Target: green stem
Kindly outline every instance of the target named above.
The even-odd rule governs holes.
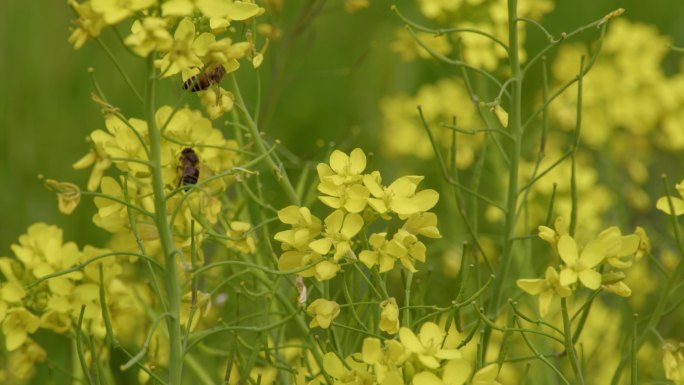
[[[156,123],[155,114],[155,81],[154,58],[152,54],[147,60],[147,76],[145,88],[145,116],[148,126],[149,132],[153,195],[155,208],[154,219],[157,229],[164,259],[165,273],[164,280],[166,292],[169,316],[166,320],[169,338],[169,361],[168,368],[169,372],[168,385],[180,385],[182,376],[182,338],[180,320],[180,303],[181,298],[176,259],[177,252],[174,247],[171,231],[166,210],[165,196],[161,162],[161,133]]]
[[[572,328],[567,308],[566,299],[561,297],[561,307],[563,319],[564,333],[564,337],[565,349],[568,355],[574,373],[578,384],[583,385],[585,384],[582,374],[579,362],[576,351],[574,345],[572,335]]]
[[[511,102],[508,128],[512,138],[508,148],[508,155],[510,163],[505,218],[505,224],[502,256],[497,268],[492,297],[489,303],[487,315],[496,319],[497,312],[504,283],[511,260],[516,218],[518,190],[518,171],[521,149],[522,115],[522,75],[519,54],[519,40],[516,20],[517,16],[517,0],[508,0],[509,40],[509,58],[511,69],[511,78],[516,80],[511,84]],[[483,348],[485,352],[488,347],[488,338],[491,333],[491,328],[487,328],[484,335]]]
[[[237,107],[241,110],[245,119],[247,126],[260,154],[265,154],[269,153],[258,129],[257,123],[249,114],[242,96],[236,79],[233,73],[229,76]],[[276,176],[276,180],[283,189],[292,203],[299,206],[300,200],[294,188],[287,175],[281,162],[277,160],[276,154],[269,154],[265,159],[269,167]]]

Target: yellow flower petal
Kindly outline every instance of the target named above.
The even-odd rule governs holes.
[[[578,258],[577,245],[574,239],[568,235],[564,234],[559,238],[558,243],[558,252],[561,258],[566,264],[571,265],[575,264]]]

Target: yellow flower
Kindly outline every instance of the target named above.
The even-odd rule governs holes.
[[[384,385],[404,384],[401,375],[400,369],[410,355],[399,341],[390,339],[384,341],[384,348],[382,340],[376,338],[366,337],[363,342],[361,357],[362,361],[369,365],[373,365],[377,383]]]
[[[2,324],[2,330],[5,337],[5,343],[8,351],[12,351],[18,348],[27,341],[28,335],[37,331],[40,325],[40,319],[25,308],[23,307],[16,307],[9,310]]]
[[[66,269],[80,262],[81,258],[81,254],[76,244],[72,242],[63,243],[63,234],[61,229],[56,226],[50,226],[41,222],[30,225],[26,234],[19,236],[19,244],[12,244],[11,248],[18,260],[22,262],[27,270],[31,272],[35,277],[40,277],[58,271]],[[58,287],[59,283],[67,281],[71,279],[79,279],[83,276],[81,272],[71,272],[71,273],[54,278],[48,281],[48,286],[52,289]]]
[[[370,269],[377,264],[379,267],[379,272],[382,273],[391,270],[394,266],[396,259],[387,252],[387,246],[388,242],[386,238],[387,233],[384,232],[380,233],[375,233],[371,235],[368,242],[373,250],[362,250],[359,255],[359,260],[363,263]]]
[[[415,213],[408,217],[402,228],[412,234],[417,235],[422,235],[426,237],[437,239],[442,237],[437,226],[437,215],[431,212]]]
[[[320,219],[313,215],[307,207],[300,207],[293,205],[284,208],[278,211],[278,217],[282,223],[291,225],[292,229],[279,232],[275,234],[274,239],[283,243],[283,248],[292,248],[303,251],[308,249],[309,243],[319,235],[321,231],[321,223]]]
[[[553,267],[548,267],[545,273],[545,279],[519,279],[516,283],[522,290],[529,294],[539,296],[539,307],[541,316],[544,317],[547,313],[554,296],[558,295],[559,297],[564,298],[569,296],[572,294],[572,290],[566,286],[560,285],[559,275]]]
[[[83,169],[93,165],[93,167],[87,185],[87,191],[95,191],[99,185],[105,171],[110,167],[112,163],[110,158],[104,150],[103,143],[99,143],[91,139],[92,147],[88,154],[87,154],[71,166],[75,169]],[[105,132],[99,131],[101,133],[106,136]],[[95,131],[91,136],[91,137],[95,135]]]
[[[75,0],[68,0],[68,3],[78,15],[78,19],[73,22],[78,26],[72,32],[68,40],[74,47],[76,49],[81,48],[85,42],[89,39],[95,38],[99,36],[103,28],[106,28],[106,23],[102,15],[94,11],[91,2],[87,1],[83,3],[79,3]]]
[[[539,233],[539,237],[549,243],[555,247],[560,237],[568,232],[567,225],[563,217],[558,217],[554,223],[555,230],[545,226],[539,226],[538,229]]]
[[[232,93],[220,87],[215,90],[211,89],[204,91],[202,91],[200,95],[201,101],[208,113],[211,119],[216,119],[222,116],[226,112],[232,111],[234,103],[234,97]]]
[[[93,216],[93,221],[97,226],[110,232],[115,233],[123,229],[128,226],[129,222],[127,206],[114,200],[103,197],[95,197],[94,202],[99,211]],[[123,189],[115,179],[107,176],[102,179],[101,184],[101,193],[117,199],[121,201],[125,200]],[[136,197],[136,191],[134,183],[128,183],[128,190],[129,197]]]
[[[316,252],[322,255],[326,254],[334,247],[333,259],[337,261],[348,254],[351,250],[353,236],[356,236],[363,226],[363,220],[360,215],[351,213],[345,215],[344,211],[340,210],[336,210],[325,219],[325,227],[324,238],[313,241],[309,243],[309,247]]]
[[[317,188],[322,194],[319,198],[323,203],[332,208],[339,209],[343,208],[347,211],[353,213],[359,213],[365,208],[369,194],[367,188],[361,184],[362,178],[362,173],[366,166],[366,157],[361,149],[357,148],[348,155],[338,150],[333,151],[330,157],[329,165],[324,163],[318,164],[317,169],[320,182]]]
[[[215,41],[215,36],[211,33],[205,32],[196,37],[195,26],[191,20],[186,17],[180,21],[174,33],[174,38],[173,43],[168,52],[162,59],[156,61],[155,65],[162,70],[163,77],[171,76],[182,71],[184,80],[200,72],[199,68],[203,67],[203,62],[199,57],[204,55],[209,45]]]
[[[340,306],[336,302],[318,298],[308,306],[306,310],[313,318],[309,325],[310,328],[319,327],[325,329],[329,328],[332,322],[340,313]]]
[[[404,267],[411,272],[415,272],[417,271],[414,265],[415,261],[425,262],[426,256],[425,254],[426,248],[422,242],[418,241],[416,236],[402,229],[399,229],[391,241],[387,243],[386,250],[387,254],[394,258],[399,260]]]
[[[398,29],[396,32],[396,39],[391,45],[391,49],[400,56],[403,61],[412,61],[417,58],[424,59],[433,59],[432,54],[420,45],[410,33],[404,29]],[[446,35],[442,35],[436,36],[435,34],[423,32],[417,32],[416,35],[419,40],[433,51],[443,55],[447,55],[452,51],[452,47]]]
[[[67,215],[72,213],[78,205],[80,201],[81,193],[79,187],[74,184],[66,182],[60,182],[50,179],[46,179],[44,183],[48,189],[57,192],[58,206],[60,212]]]
[[[180,319],[181,325],[182,325],[192,331],[196,328],[202,316],[206,316],[211,309],[212,305],[211,300],[211,294],[197,291],[195,299],[192,292],[187,293],[181,298]],[[190,327],[188,324],[191,310],[193,306],[196,308]]]
[[[387,187],[382,187],[379,173],[374,173],[363,176],[363,183],[368,189],[372,197],[368,199],[368,204],[376,211],[382,215],[390,211],[399,214],[402,219],[411,215],[427,211],[434,207],[439,199],[439,194],[434,190],[429,189],[416,192],[417,186],[425,178],[422,176],[408,176],[400,177]]]
[[[156,4],[156,0],[91,0],[92,9],[96,12],[102,15],[107,24],[112,25],[117,23],[132,15],[134,13],[150,7]]]
[[[684,199],[677,197],[670,197],[674,211],[674,215],[678,216],[684,214]],[[656,208],[666,213],[667,214],[671,215],[668,197],[662,197],[657,200],[656,204]],[[680,183],[675,185],[675,187],[680,196],[680,197],[684,197],[684,179]]]
[[[162,11],[164,15],[171,16],[190,16],[196,9],[209,18],[225,18],[229,20],[245,20],[263,13],[264,9],[253,3],[240,1],[208,0],[167,0],[162,5]]]
[[[682,343],[679,347],[677,347],[670,343],[665,343],[662,348],[663,352],[663,357],[662,362],[665,373],[665,377],[676,385],[684,385],[684,356]]]
[[[603,244],[600,240],[594,240],[589,242],[582,251],[581,256],[579,255],[576,242],[573,238],[566,234],[560,237],[558,243],[558,252],[565,265],[561,271],[560,276],[560,285],[567,286],[574,284],[579,280],[584,286],[593,290],[598,289],[601,283],[601,274],[592,269],[604,260],[605,256],[605,248]]]
[[[70,330],[72,326],[71,316],[65,312],[61,312],[53,310],[50,310],[40,316],[40,327],[46,329],[51,330],[59,334],[63,334]]]
[[[344,7],[346,12],[351,13],[358,11],[362,9],[367,8],[371,5],[369,0],[345,0],[344,3]]]
[[[244,254],[252,254],[256,251],[256,247],[254,239],[248,232],[250,231],[252,227],[249,223],[238,221],[232,221],[229,225],[229,229],[227,232],[227,236],[233,238],[233,239],[225,241],[228,248],[233,248]]]
[[[37,367],[37,363],[46,361],[47,356],[47,352],[39,345],[29,338],[20,348],[11,352],[7,357],[6,368],[9,373],[9,381],[5,383],[23,383],[32,377]]]
[[[379,325],[379,329],[388,333],[389,334],[395,334],[399,332],[400,323],[399,320],[399,309],[397,304],[395,298],[392,297],[380,303],[381,311]]]
[[[374,384],[373,375],[369,373],[367,367],[360,360],[357,353],[347,357],[344,362],[334,353],[328,351],[323,358],[323,365],[326,372],[336,380],[334,384]]]
[[[433,373],[428,371],[423,371],[415,375],[413,379],[413,385],[462,385],[466,383],[472,371],[470,364],[465,359],[455,359],[449,361],[445,364],[441,379]]]
[[[639,246],[636,253],[634,258],[636,262],[640,261],[643,257],[649,255],[651,252],[651,245],[650,240],[648,236],[643,228],[638,225],[634,232],[640,239]]]
[[[624,257],[628,257],[636,253],[639,247],[640,239],[638,235],[633,234],[622,236],[621,232],[618,227],[613,226],[599,233],[600,234],[596,237],[603,242],[605,249],[606,261],[612,266],[621,269],[629,268],[632,264],[631,258],[623,259]]]
[[[406,348],[410,352],[415,355],[423,366],[433,369],[440,368],[440,360],[449,360],[461,358],[461,352],[455,349],[442,349],[442,344],[446,335],[444,331],[436,324],[431,322],[427,322],[422,325],[418,337],[408,327],[402,327],[399,331],[399,337],[401,342]]]
[[[141,20],[136,20],[131,27],[131,35],[127,36],[124,41],[126,45],[130,46],[135,53],[142,57],[147,57],[152,51],[164,52],[169,50],[173,43],[173,38],[167,29],[167,20],[156,17],[147,17]]]

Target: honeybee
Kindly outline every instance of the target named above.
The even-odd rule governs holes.
[[[191,148],[184,148],[181,153],[179,158],[181,165],[181,177],[179,181],[179,185],[187,186],[196,184],[198,180],[200,174],[199,165],[199,159],[195,151]],[[189,187],[185,187],[186,192]]]
[[[198,75],[192,76],[186,80],[183,84],[182,88],[186,90],[190,89],[193,93],[194,92],[205,90],[214,84],[218,84],[222,79],[226,72],[224,66],[220,64],[212,68],[208,69],[204,72]]]

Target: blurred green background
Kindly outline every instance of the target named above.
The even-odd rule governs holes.
[[[131,96],[114,67],[100,47],[93,41],[77,52],[68,43],[70,20],[75,17],[65,1],[0,0],[0,72],[2,76],[0,100],[0,256],[10,253],[9,245],[32,223],[40,221],[58,225],[65,230],[65,239],[75,241],[80,245],[102,243],[108,235],[91,224],[93,204],[86,198],[72,216],[59,215],[54,195],[43,187],[37,175],[85,186],[89,171],[76,171],[70,166],[89,150],[84,138],[94,129],[104,127],[98,107],[90,101],[91,86],[87,69],[92,66],[108,98],[119,106],[127,116],[141,117],[141,108]],[[338,148],[347,150],[360,145],[367,151],[376,152],[381,118],[377,103],[383,97],[400,91],[413,92],[420,84],[444,75],[444,67],[427,61],[404,63],[388,47],[401,23],[389,9],[390,1],[372,1],[371,8],[351,14],[345,12],[340,2],[330,1],[324,4],[320,12],[296,39],[272,43],[262,72],[265,100],[264,130],[269,138],[282,140],[290,151],[304,159],[321,160],[328,149],[320,143],[336,142]],[[684,2],[677,0],[638,1],[596,0],[556,1],[556,9],[543,21],[553,33],[569,30],[598,18],[617,7],[627,8],[624,17],[656,25],[661,33],[671,35],[677,45],[684,45]],[[134,79],[139,81],[143,63],[122,50],[110,30],[102,36],[113,48]],[[277,21],[283,26],[292,26],[300,17],[300,7],[308,2],[285,0],[283,13]],[[413,167],[410,161],[386,163],[376,158],[372,167],[392,175],[392,169]],[[415,2],[403,0],[396,3],[408,15],[417,15]],[[180,94],[180,90],[169,87],[163,89],[171,101]],[[542,40],[530,34],[529,44],[543,44]],[[245,79],[245,89],[249,89],[250,79]],[[272,74],[271,63],[279,69]]]

